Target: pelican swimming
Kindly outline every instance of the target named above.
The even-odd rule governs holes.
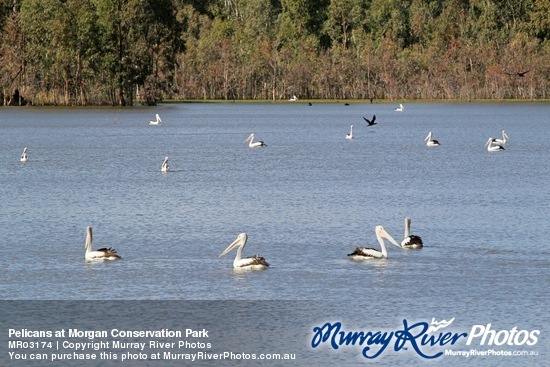
[[[403,104],[400,104],[396,109],[395,107],[395,111],[400,112],[404,111],[405,108],[404,108]]]
[[[372,126],[377,124],[376,122],[375,124],[376,117],[374,114],[371,120],[370,120],[365,117],[362,118],[367,122],[368,126]]]
[[[401,246],[402,248],[411,249],[415,249],[422,248],[423,246],[423,242],[420,236],[414,235],[410,235],[410,227],[411,219],[407,217],[406,219],[405,217],[405,223],[404,238],[402,242],[401,241]]]
[[[250,148],[263,147],[267,147],[267,144],[266,144],[262,141],[253,142],[255,135],[256,134],[251,134],[244,142],[244,143],[249,142],[249,146]]]
[[[296,102],[298,99],[296,95],[293,95],[289,100],[289,101],[294,102]]]
[[[250,257],[242,258],[242,252],[246,244],[248,237],[246,233],[242,233],[238,235],[237,239],[230,244],[219,256],[220,257],[225,255],[229,252],[236,247],[238,247],[237,253],[235,258],[233,262],[233,267],[236,269],[242,269],[259,270],[267,268],[269,265],[264,258],[257,255]]]
[[[88,261],[99,261],[116,260],[121,258],[117,253],[116,249],[110,248],[101,248],[92,252],[92,243],[93,239],[92,232],[92,227],[88,226],[87,229],[87,234],[85,244],[85,259]]]
[[[154,121],[149,121],[149,125],[159,125],[163,122],[162,121],[160,117],[159,114],[156,114],[156,120]]]
[[[432,132],[430,131],[426,138],[425,137],[424,141],[427,141],[427,145],[428,147],[432,147],[439,146],[440,144],[438,140],[432,140]]]
[[[169,172],[170,170],[170,168],[168,162],[169,158],[167,157],[166,156],[162,164],[161,168],[161,172]]]
[[[493,145],[493,140],[494,140],[491,136],[484,146],[487,146],[487,151],[491,152],[502,151],[506,149],[503,146],[499,145]]]
[[[348,254],[352,260],[360,261],[365,260],[378,259],[382,259],[387,258],[387,250],[384,241],[385,238],[398,247],[402,248],[385,229],[381,225],[377,225],[375,229],[376,236],[379,243],[380,243],[381,251],[371,248],[357,247],[353,253]]]
[[[492,140],[492,143],[499,144],[506,144],[507,140],[505,139],[509,139],[509,137],[505,131],[506,130],[502,130],[502,139],[496,138]]]
[[[353,139],[353,125],[351,125],[350,129],[350,133],[346,134],[346,139],[350,139],[349,140]]]
[[[28,162],[27,149],[27,147],[25,147],[22,153],[20,160],[22,162]]]

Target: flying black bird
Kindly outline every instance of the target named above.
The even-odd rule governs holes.
[[[368,126],[372,126],[377,124],[376,122],[375,124],[376,117],[374,114],[371,120],[370,120],[365,117],[362,118],[368,123]]]

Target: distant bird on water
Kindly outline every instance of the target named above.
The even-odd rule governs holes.
[[[165,158],[162,164],[161,168],[161,172],[168,172],[170,171],[169,162],[168,164],[169,157],[165,157]]]
[[[350,133],[349,133],[346,135],[346,139],[350,139],[349,140],[353,139],[353,125],[351,125],[350,129]]]
[[[244,142],[245,143],[249,142],[249,147],[252,148],[263,147],[267,147],[267,143],[266,145],[263,141],[259,141],[255,142],[254,141],[255,134],[251,134]]]
[[[400,104],[399,107],[395,108],[395,111],[400,112],[404,111],[405,108],[404,108],[403,104]]]
[[[295,95],[293,95],[289,100],[289,101],[294,102],[298,100],[297,96]]]
[[[149,121],[149,125],[159,125],[163,122],[162,121],[160,117],[159,114],[156,114],[156,120],[153,121]]]
[[[365,117],[362,118],[368,123],[368,126],[372,126],[378,124],[374,121],[376,120],[376,115],[373,115],[372,119],[370,120]]]
[[[28,162],[27,149],[27,147],[25,147],[22,153],[20,160],[20,162],[24,162],[22,163]]]
[[[247,242],[248,237],[246,233],[242,233],[238,235],[236,240],[234,241],[219,255],[220,257],[225,255],[233,249],[238,248],[236,256],[233,262],[233,268],[238,269],[260,270],[265,269],[269,267],[269,263],[261,256],[257,255],[250,257],[243,258],[242,255],[243,250]]]
[[[495,144],[494,146],[493,144],[493,140],[494,140],[491,136],[486,143],[485,146],[487,146],[487,151],[489,152],[493,152],[502,151],[506,149],[503,146]]]
[[[423,242],[420,236],[410,234],[410,227],[411,219],[408,217],[405,218],[405,223],[404,238],[402,242],[401,243],[401,247],[405,249],[418,249],[423,247]]]
[[[428,147],[432,147],[439,146],[440,144],[438,140],[432,140],[432,132],[430,131],[427,136],[424,140],[425,141],[427,141],[427,145]]]
[[[502,139],[496,138],[492,140],[492,143],[499,144],[506,144],[507,140],[509,137],[505,131],[506,130],[502,130]]]
[[[97,250],[93,251],[92,248],[92,242],[93,238],[92,233],[92,227],[88,226],[87,229],[87,234],[85,244],[85,259],[88,261],[103,261],[116,260],[121,258],[117,253],[115,249],[110,247],[108,248],[101,248]]]

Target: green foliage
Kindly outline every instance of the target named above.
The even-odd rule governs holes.
[[[464,99],[487,98],[549,98],[550,0],[195,0],[0,0],[0,91],[5,105],[16,88],[34,104],[117,104],[152,103],[167,98],[202,99],[287,99],[294,94],[301,98],[437,98]],[[522,77],[514,73],[526,70],[530,71]]]

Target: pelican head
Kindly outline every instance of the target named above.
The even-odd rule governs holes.
[[[425,141],[431,140],[432,134],[432,132],[430,131],[427,136],[424,140]]]
[[[235,248],[240,246],[244,247],[245,243],[246,245],[247,239],[248,237],[246,233],[242,233],[238,235],[238,237],[218,256],[221,257],[225,255]]]
[[[487,141],[484,146],[485,147],[491,144],[493,140],[493,137],[490,137]]]
[[[92,227],[90,226],[88,226],[86,230],[87,233],[86,238],[85,244],[85,248],[87,251],[91,250],[92,240],[93,242]]]
[[[508,139],[509,139],[509,137],[504,129],[502,132],[502,136]]]
[[[244,142],[244,143],[248,143],[249,142],[254,138],[255,134],[253,132]]]
[[[401,245],[385,230],[383,226],[379,225],[375,227],[375,231],[376,235],[378,238],[386,239],[396,246],[400,248],[401,248]]]

